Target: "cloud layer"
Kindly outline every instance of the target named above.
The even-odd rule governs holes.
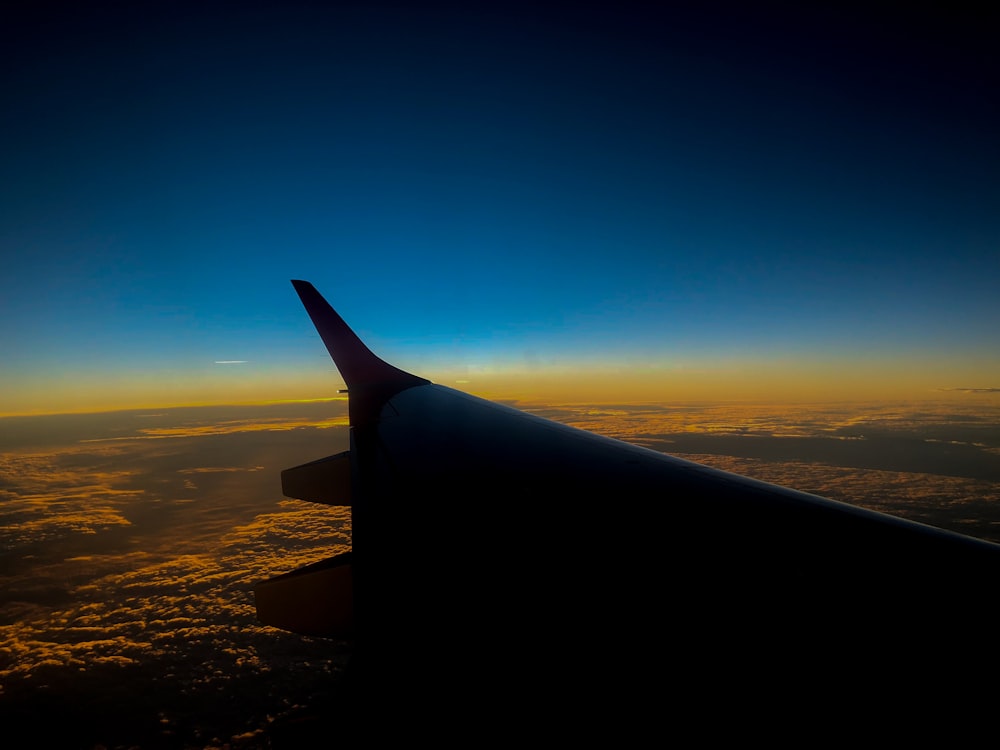
[[[304,638],[261,626],[255,619],[251,587],[258,581],[347,550],[351,539],[350,510],[282,499],[279,471],[347,448],[345,402],[187,409],[4,421],[5,452],[0,458],[0,713],[9,728],[31,727],[32,735],[56,744],[159,744],[165,747],[266,747],[281,727],[321,713],[336,721],[338,682],[351,644]],[[940,405],[828,405],[792,408],[763,405],[542,405],[532,409],[545,416],[742,474],[1000,541],[1000,413],[952,402]]]
[[[261,626],[255,619],[251,589],[256,582],[350,548],[350,511],[280,498],[280,469],[344,447],[343,416],[316,404],[314,418],[219,420],[219,414],[171,414],[175,424],[149,427],[132,413],[118,414],[119,427],[109,432],[103,419],[95,418],[93,437],[73,439],[68,446],[57,432],[49,449],[6,453],[0,460],[0,713],[11,726],[27,726],[52,741],[131,742],[144,737],[191,747],[241,735],[247,747],[276,719],[299,710],[306,699],[330,690],[346,658],[346,644],[327,643],[304,647],[302,638]],[[295,666],[308,658],[308,670]]]

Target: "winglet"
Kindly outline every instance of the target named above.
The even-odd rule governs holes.
[[[382,397],[387,398],[409,387],[426,384],[430,381],[390,365],[372,353],[310,282],[293,279],[292,283],[335,364],[345,381],[349,393],[357,389],[376,390]]]

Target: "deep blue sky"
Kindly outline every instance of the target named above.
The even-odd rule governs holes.
[[[683,371],[728,383],[753,362],[795,363],[803,373],[887,379],[926,370],[920,388],[1000,387],[1000,108],[996,17],[978,12],[853,12],[761,4],[752,11],[714,2],[652,10],[616,5],[408,4],[285,3],[216,4],[136,3],[66,10],[36,5],[12,14],[1,29],[2,93],[0,184],[1,413],[248,396],[317,395],[314,377],[329,366],[287,280],[310,279],[380,355],[425,374],[543,372],[554,368]]]

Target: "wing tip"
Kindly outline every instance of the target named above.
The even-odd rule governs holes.
[[[400,389],[430,381],[402,370],[382,360],[373,353],[368,348],[315,287],[312,283],[297,278],[291,281],[335,364],[343,376],[349,390],[370,385]]]

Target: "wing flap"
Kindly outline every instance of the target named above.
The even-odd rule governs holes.
[[[282,491],[286,497],[335,506],[352,506],[351,479],[351,459],[349,450],[321,459],[281,471]]]
[[[351,551],[336,556],[267,580],[256,585],[254,591],[257,618],[263,624],[309,636],[350,639],[354,633],[353,572]]]

